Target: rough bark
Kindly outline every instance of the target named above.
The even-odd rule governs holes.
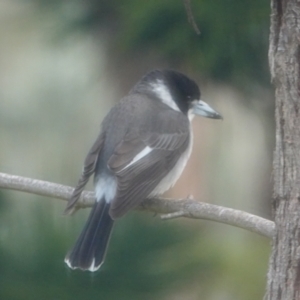
[[[271,0],[271,21],[270,38],[269,59],[272,82],[275,88],[276,110],[275,116],[276,120],[276,143],[273,163],[274,175],[274,187],[273,204],[276,232],[273,243],[268,275],[268,283],[266,299],[271,300],[287,300],[300,299],[300,95],[300,0]]]

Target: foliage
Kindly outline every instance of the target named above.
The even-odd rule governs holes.
[[[1,239],[0,250],[0,299],[32,299],[73,299],[164,299],[165,295],[170,295],[184,292],[185,296],[195,292],[204,299],[210,299],[216,290],[211,288],[212,284],[218,286],[218,292],[245,300],[257,298],[261,298],[264,290],[264,277],[267,261],[268,244],[265,240],[264,247],[260,238],[255,238],[249,233],[246,242],[234,242],[233,236],[226,231],[226,238],[219,224],[216,232],[211,223],[207,228],[199,227],[199,224],[192,221],[180,222],[160,222],[147,213],[134,213],[117,222],[106,261],[99,272],[93,273],[69,270],[63,262],[63,257],[80,230],[86,218],[86,212],[68,220],[62,218],[53,223],[53,218],[62,207],[53,210],[53,203],[38,198],[30,204],[30,212],[17,207],[20,203],[20,199],[15,200],[6,198],[9,203],[3,211],[0,226]],[[251,282],[246,291],[242,283],[245,279]],[[70,230],[65,228],[63,221],[72,222]],[[252,265],[253,258],[257,256],[257,264]],[[261,246],[253,248],[253,244]],[[250,260],[243,260],[246,256]],[[3,235],[6,230],[9,234]]]
[[[229,0],[204,0],[191,2],[193,14],[201,32],[200,37],[195,33],[187,20],[186,12],[182,1],[167,0],[163,1],[155,0],[142,2],[137,0],[118,1],[90,0],[84,3],[80,1],[75,2],[80,9],[81,13],[73,14],[73,18],[63,18],[69,28],[78,29],[107,31],[110,37],[111,49],[115,49],[114,55],[123,56],[154,53],[162,60],[166,61],[174,68],[184,65],[193,71],[216,80],[230,81],[240,85],[245,84],[250,80],[262,85],[269,83],[267,59],[269,17],[269,5],[268,1],[255,0],[251,1]],[[46,7],[50,5],[48,1],[34,0]]]

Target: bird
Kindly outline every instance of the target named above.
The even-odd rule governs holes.
[[[137,206],[148,197],[155,197],[162,194],[173,186],[180,176],[190,156],[193,142],[193,136],[191,124],[192,119],[196,115],[214,119],[222,119],[221,115],[205,102],[201,98],[200,90],[196,82],[180,72],[168,69],[150,71],[137,82],[126,96],[121,99],[107,114],[102,123],[100,133],[86,156],[82,173],[77,185],[68,202],[64,214],[71,214],[74,210],[83,190],[91,175],[94,175],[95,202],[92,208],[87,221],[74,246],[66,255],[65,262],[69,268],[85,270],[93,272],[98,270],[104,261],[111,234],[115,221]]]

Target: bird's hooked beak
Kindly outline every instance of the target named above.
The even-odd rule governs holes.
[[[223,119],[223,117],[216,111],[205,102],[201,100],[197,101],[194,101],[192,108],[192,113],[196,115],[202,116],[207,118],[218,119]]]

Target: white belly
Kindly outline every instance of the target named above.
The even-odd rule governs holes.
[[[175,183],[176,183],[183,171],[190,156],[192,148],[193,142],[193,136],[192,131],[191,129],[190,137],[190,141],[188,146],[186,150],[182,155],[174,167],[168,174],[167,176],[163,178],[156,188],[150,193],[149,197],[153,197],[161,194],[173,187]]]

